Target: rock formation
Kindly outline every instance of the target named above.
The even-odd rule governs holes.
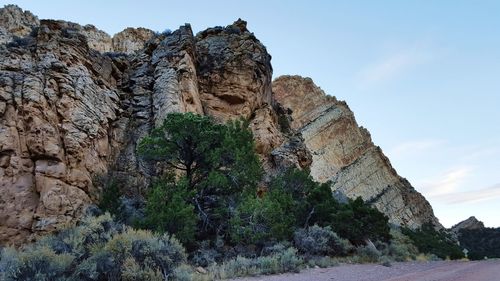
[[[394,223],[417,226],[427,221],[437,222],[427,201],[405,180],[399,177],[379,148],[374,146],[367,131],[357,126],[352,113],[346,104],[327,96],[308,79],[296,77],[282,77],[272,83],[271,57],[261,43],[246,27],[246,22],[239,20],[229,26],[211,28],[194,35],[188,24],[171,33],[156,34],[146,29],[127,29],[112,38],[92,25],[83,26],[69,22],[38,19],[30,13],[11,5],[0,10],[0,102],[0,244],[18,244],[75,222],[87,205],[95,200],[101,186],[100,176],[110,174],[129,188],[128,193],[140,194],[156,171],[156,164],[143,161],[136,153],[137,142],[171,112],[193,112],[210,115],[220,122],[241,118],[248,120],[268,179],[277,172],[292,166],[311,169],[312,176],[320,181],[332,180],[332,189],[340,190],[349,196],[362,196],[388,215]]]
[[[241,117],[249,119],[255,110],[265,105],[271,105],[272,101],[271,92],[271,80],[272,70],[270,62],[271,58],[262,44],[246,28],[246,22],[239,20],[232,25],[226,28],[219,27],[207,29],[196,36],[196,48],[199,56],[197,60],[198,64],[198,80],[202,102],[206,113],[222,120],[226,120]]]
[[[388,215],[392,223],[406,225],[410,227],[417,227],[429,221],[439,225],[433,214],[431,206],[420,193],[416,191],[406,179],[400,177],[393,168],[381,149],[373,144],[369,132],[364,128],[358,126],[353,113],[349,108],[346,103],[326,94],[309,79],[296,76],[283,76],[276,79],[273,83],[274,96],[279,103],[292,110],[292,128],[299,131],[303,136],[306,147],[312,153],[311,175],[318,181],[322,182],[331,181],[333,190],[339,191],[351,198],[359,196],[371,203],[381,211]]]
[[[31,233],[51,231],[72,222],[91,201],[93,175],[106,172],[109,158],[116,140],[112,122],[116,120],[122,111],[120,107],[112,61],[88,47],[86,37],[75,31],[73,23],[42,20],[35,37],[26,38],[21,45],[17,44],[5,45],[0,49],[0,130],[0,154],[2,166],[0,174],[0,214],[0,240],[8,242],[22,238]]]
[[[476,217],[472,216],[467,219],[455,225],[450,229],[450,233],[459,241],[461,247],[467,250],[467,258],[474,260],[480,260],[488,258],[500,258],[500,227],[495,228],[485,227],[483,222],[479,221]]]
[[[114,35],[112,39],[112,47],[114,52],[118,52],[123,53],[130,54],[143,48],[144,44],[150,39],[154,36],[154,31],[144,28],[126,28],[126,29]]]
[[[451,231],[455,233],[459,233],[461,229],[462,230],[464,229],[467,230],[471,230],[484,229],[485,227],[483,222],[479,221],[476,217],[472,216],[467,219],[453,226],[452,225]]]
[[[6,5],[4,8],[0,9],[0,44],[4,44],[14,39],[14,37],[22,37],[27,35],[31,32],[33,28],[39,25],[39,21],[38,18],[28,11],[23,11],[15,5]]]

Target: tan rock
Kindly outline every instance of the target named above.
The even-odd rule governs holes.
[[[124,53],[129,54],[133,53],[143,48],[146,41],[150,40],[154,35],[154,31],[144,28],[130,28],[130,27],[114,35],[112,39],[112,46],[114,52],[120,52]]]
[[[353,114],[348,107],[345,102],[337,101],[334,97],[328,96],[308,78],[304,78],[297,76],[283,76],[276,79],[273,83],[273,92],[277,101],[287,108],[292,109],[292,128],[301,132],[306,146],[312,155],[311,174],[313,178],[321,182],[331,181],[333,190],[341,192],[349,197],[353,198],[360,196],[388,215],[392,223],[406,225],[410,227],[417,227],[428,221],[439,225],[430,205],[421,194],[417,192],[407,181],[399,176],[381,150],[373,144],[370,136],[367,130],[358,126]]]
[[[197,267],[195,268],[196,272],[197,272],[201,274],[207,274],[208,272],[207,270],[202,267]]]
[[[266,104],[272,104],[271,82],[272,68],[270,62],[271,58],[262,44],[246,28],[246,22],[239,20],[225,28],[221,27],[211,28],[199,33],[196,37],[196,44],[198,67],[198,82],[200,90],[200,95],[205,113],[211,115],[220,120],[227,120],[242,117],[249,120],[254,110],[262,107]]]
[[[271,151],[278,147],[284,142],[285,138],[281,131],[279,127],[278,121],[278,117],[276,113],[271,106],[268,106],[258,109],[254,112],[255,117],[250,121],[250,127],[253,133],[256,145],[256,149],[258,154],[265,156],[270,155]]]
[[[0,239],[3,244],[18,244],[30,238],[31,234],[55,230],[75,221],[81,214],[85,206],[91,202],[89,194],[93,192],[92,175],[107,170],[110,154],[107,143],[111,120],[115,120],[120,109],[119,100],[109,89],[113,82],[110,75],[112,61],[89,50],[86,38],[73,30],[78,30],[78,25],[59,21],[41,21],[36,40],[37,45],[36,54],[31,54],[32,50],[18,47],[14,50],[9,47],[1,51],[0,60],[0,88],[1,98],[5,105],[0,123],[0,200],[0,205]],[[40,70],[34,65],[44,65],[47,70]],[[30,75],[23,75],[26,68],[31,69]]]
[[[415,226],[434,218],[429,204],[407,181],[398,176],[380,149],[373,145],[369,133],[358,125],[346,104],[324,94],[311,80],[298,77],[281,77],[271,84],[272,68],[267,50],[246,27],[246,22],[239,20],[229,26],[210,28],[194,36],[188,24],[169,34],[156,34],[146,29],[127,29],[111,38],[93,26],[53,20],[38,21],[33,15],[13,6],[0,9],[0,43],[23,35],[22,44],[7,44],[0,47],[0,244],[18,244],[77,222],[86,206],[96,200],[96,191],[103,183],[93,180],[107,174],[121,182],[130,196],[144,191],[161,167],[138,156],[136,143],[171,112],[193,112],[212,116],[219,122],[242,118],[248,121],[255,137],[256,147],[266,172],[264,182],[288,167],[310,168],[314,178],[320,181],[332,180],[332,188],[351,196],[361,196],[390,216],[392,222]],[[103,54],[111,51],[123,52],[127,54]],[[37,32],[29,33],[37,26]]]
[[[113,52],[113,47],[112,38],[108,34],[103,31],[98,29],[94,26],[89,24],[82,27],[81,33],[86,36],[88,45],[91,48],[100,52]]]

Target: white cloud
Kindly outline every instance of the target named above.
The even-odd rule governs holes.
[[[436,197],[441,195],[453,193],[457,192],[464,182],[470,175],[473,170],[469,167],[458,167],[448,171],[441,177],[436,179],[423,181],[420,185],[420,189],[426,196],[431,197]]]
[[[360,85],[365,86],[393,79],[404,72],[409,70],[416,66],[428,61],[430,57],[428,51],[423,48],[415,47],[403,50],[384,58],[373,64],[369,65],[360,71]]]
[[[496,143],[491,145],[485,144],[481,144],[473,147],[467,148],[457,148],[457,154],[462,154],[461,160],[470,162],[475,161],[484,162],[485,159],[498,159],[497,155],[500,156],[500,148]]]
[[[440,201],[444,203],[453,204],[476,203],[484,201],[496,199],[500,199],[500,183],[490,187],[481,189],[463,192],[458,192],[449,194],[445,194],[441,195],[435,197],[435,199]]]
[[[388,153],[391,157],[399,157],[406,154],[413,153],[419,153],[440,147],[440,146],[446,142],[442,140],[432,139],[422,140],[410,141],[399,144],[389,150]]]

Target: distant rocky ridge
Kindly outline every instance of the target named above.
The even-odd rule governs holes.
[[[457,233],[461,230],[472,230],[481,229],[485,228],[484,223],[478,220],[476,217],[472,216],[467,219],[453,226],[452,225],[451,231],[455,233]]]
[[[100,52],[117,52],[130,54],[143,48],[145,42],[154,35],[154,31],[144,28],[128,28],[116,34],[112,37],[103,31],[98,29],[94,26],[89,24],[84,26],[77,24],[71,24],[71,29],[76,30],[80,33],[86,36],[88,46]],[[0,44],[4,44],[11,41],[16,37],[23,37],[27,35],[40,25],[39,19],[29,11],[23,11],[18,7],[14,5],[7,5],[0,10]]]
[[[500,258],[500,228],[493,228],[485,227],[483,222],[479,221],[476,217],[473,216],[453,226],[450,231],[457,239],[463,248],[467,249],[468,257],[475,260],[487,258]]]
[[[243,117],[249,121],[266,174],[265,180],[288,167],[309,168],[313,177],[320,182],[331,181],[333,191],[352,197],[361,196],[388,215],[392,223],[415,227],[427,222],[440,226],[425,198],[394,170],[380,149],[373,144],[367,130],[358,126],[346,103],[326,95],[308,78],[285,76],[272,81],[271,57],[264,46],[246,27],[246,22],[239,20],[229,26],[210,28],[195,35],[188,24],[170,33],[156,34],[146,29],[127,29],[111,37],[91,25],[83,26],[65,21],[41,20],[12,4],[0,10],[0,172],[0,244],[19,244],[75,222],[88,204],[94,202],[101,186],[96,177],[109,174],[131,188],[127,192],[133,196],[145,188],[158,169],[154,163],[147,162],[136,155],[136,143],[171,112],[193,112],[212,116],[220,122]]]

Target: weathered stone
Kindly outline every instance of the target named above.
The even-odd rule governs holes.
[[[119,101],[111,89],[115,83],[110,76],[112,61],[87,47],[87,38],[77,32],[79,25],[58,21],[47,21],[41,20],[37,36],[31,39],[36,41],[37,49],[19,46],[8,47],[0,52],[0,84],[1,100],[5,105],[0,123],[0,184],[2,192],[0,194],[0,208],[3,216],[0,220],[0,239],[3,244],[19,243],[30,237],[26,234],[56,230],[71,222],[80,215],[85,205],[91,202],[89,195],[93,192],[92,175],[106,172],[109,164],[107,145],[111,122],[115,120],[121,111]]]
[[[353,198],[360,196],[388,215],[392,223],[406,225],[410,227],[417,227],[427,222],[440,226],[434,215],[430,205],[421,194],[416,191],[409,182],[399,176],[383,153],[381,149],[374,145],[367,130],[358,126],[353,114],[344,101],[337,101],[334,97],[328,96],[308,78],[304,78],[297,76],[283,76],[276,79],[273,83],[273,92],[276,100],[284,106],[292,110],[292,120],[291,127],[301,132],[306,146],[312,155],[311,174],[313,178],[321,182],[332,181],[332,189]]]
[[[154,31],[144,28],[126,28],[126,29],[114,35],[112,39],[112,43],[113,51],[122,53],[131,54],[143,48],[145,43],[154,36]]]
[[[484,223],[480,221],[476,218],[476,217],[472,216],[467,219],[458,223],[457,225],[452,226],[451,231],[456,234],[457,234],[463,229],[470,230],[481,229],[485,228]]]
[[[88,45],[91,48],[100,52],[113,52],[113,47],[112,38],[108,34],[103,31],[98,29],[94,26],[89,24],[82,27],[82,33],[86,36]]]
[[[4,44],[14,39],[14,37],[22,37],[27,36],[31,32],[33,28],[39,25],[39,21],[38,18],[28,11],[24,11],[16,5],[6,5],[4,8],[0,9],[0,44]]]
[[[415,226],[435,219],[429,204],[407,181],[399,177],[379,148],[373,145],[368,132],[358,125],[346,104],[324,94],[311,80],[298,77],[282,77],[271,84],[272,70],[270,57],[265,48],[246,27],[246,22],[239,20],[229,26],[210,28],[194,36],[188,24],[171,33],[156,34],[146,29],[127,29],[111,38],[93,26],[53,20],[38,21],[33,15],[13,5],[0,10],[0,43],[11,42],[0,47],[0,244],[20,244],[41,234],[54,231],[76,222],[87,205],[95,202],[97,192],[104,183],[97,179],[107,175],[120,182],[130,196],[142,192],[161,170],[161,165],[146,161],[137,154],[137,143],[171,112],[193,112],[212,116],[219,122],[242,118],[247,120],[255,138],[256,148],[265,170],[264,183],[289,167],[310,168],[314,178],[320,181],[332,180],[332,188],[340,194],[362,197],[390,216],[392,222]],[[23,36],[18,42],[3,41],[15,36]]]
[[[256,150],[258,154],[263,155],[269,155],[272,151],[283,143],[285,139],[285,137],[280,130],[277,118],[279,118],[271,106],[266,106],[266,107],[258,109],[254,111],[254,117],[250,123],[250,127],[253,133],[256,144]]]
[[[271,57],[267,52],[264,46],[246,28],[246,22],[240,20],[226,27],[210,28],[196,35],[196,41],[198,72],[198,82],[200,90],[200,95],[205,113],[211,115],[220,120],[227,120],[241,117],[249,119],[255,110],[262,107],[266,104],[272,104],[271,80],[272,72],[270,61]]]

